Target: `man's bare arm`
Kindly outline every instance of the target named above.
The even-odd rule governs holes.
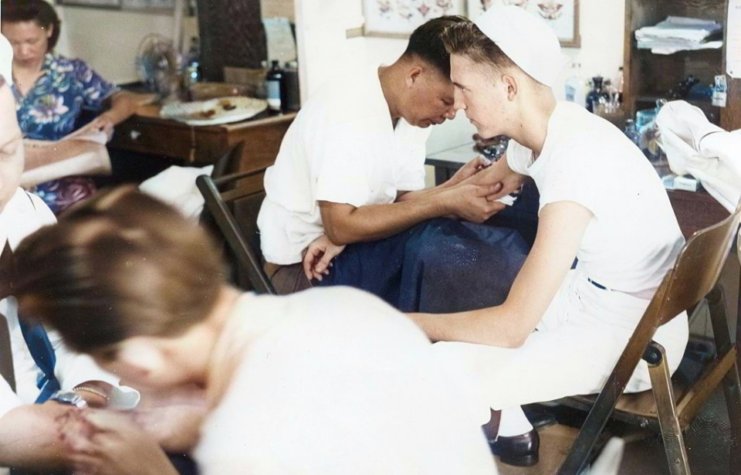
[[[472,222],[482,222],[502,209],[504,205],[489,202],[486,197],[495,192],[495,187],[480,186],[469,183],[464,183],[441,191],[423,199],[405,200],[389,204],[362,206],[358,208],[348,204],[319,201],[325,233],[333,243],[340,246],[356,242],[377,240],[396,234],[416,224],[429,219],[442,216],[453,215]]]

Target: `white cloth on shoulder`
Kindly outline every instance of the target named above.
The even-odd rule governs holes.
[[[734,211],[741,197],[741,130],[729,132],[709,122],[702,111],[684,101],[674,101],[664,105],[656,119],[661,133],[661,145],[666,154],[672,171],[678,175],[690,174],[700,181],[705,189],[730,212]]]
[[[201,175],[210,175],[213,169],[213,164],[202,168],[172,166],[141,183],[139,187],[141,191],[172,205],[188,218],[198,219],[203,208],[204,200],[195,183],[196,178]]]

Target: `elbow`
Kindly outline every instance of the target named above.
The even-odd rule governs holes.
[[[364,241],[363,236],[353,230],[352,226],[348,224],[343,220],[338,222],[335,220],[326,220],[323,224],[325,234],[334,245],[343,246],[357,242]]]
[[[343,246],[355,242],[350,234],[343,229],[339,229],[335,226],[325,226],[324,230],[325,234],[330,241],[334,244],[338,246]]]
[[[517,349],[521,348],[524,344],[527,338],[521,335],[515,334],[505,339],[504,346],[509,349]]]

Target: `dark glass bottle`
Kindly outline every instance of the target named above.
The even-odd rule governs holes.
[[[300,108],[300,95],[299,82],[298,63],[295,61],[285,63],[285,79],[284,77],[286,95],[283,98],[283,111],[298,111]]]
[[[594,110],[599,101],[599,99],[602,95],[603,77],[597,76],[592,78],[592,90],[588,94],[586,100],[586,107],[589,112],[594,112]]]
[[[281,69],[279,61],[273,60],[271,68],[266,75],[266,80],[265,78],[267,97],[268,107],[270,110],[280,112],[286,107],[286,90],[285,71]]]

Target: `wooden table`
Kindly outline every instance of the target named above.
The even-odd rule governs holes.
[[[202,166],[213,163],[235,144],[245,140],[248,144],[242,160],[244,170],[266,166],[273,163],[278,152],[283,136],[295,117],[297,113],[277,114],[264,112],[246,121],[228,124],[209,126],[190,126],[176,121],[160,118],[159,113],[161,106],[155,105],[141,105],[136,114],[116,127],[113,138],[109,144],[109,148],[179,160],[189,166]]]

